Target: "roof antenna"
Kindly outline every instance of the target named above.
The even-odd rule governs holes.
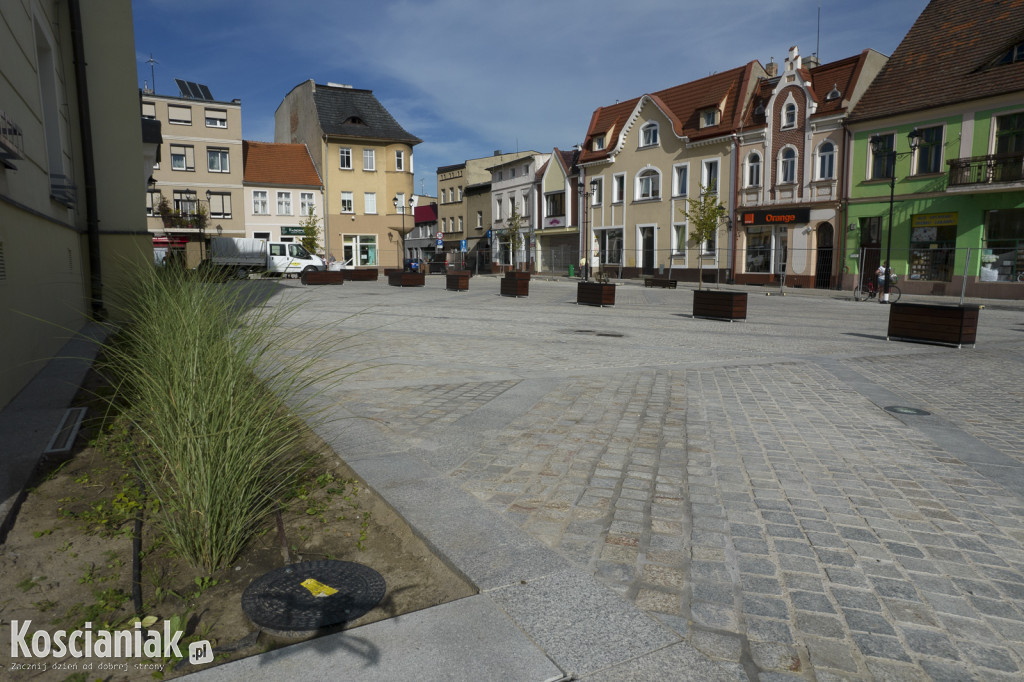
[[[149,58],[144,62],[151,66],[151,74],[152,90],[155,94],[155,70],[154,65],[160,63],[152,57],[152,53],[150,53]]]
[[[821,17],[821,4],[819,0],[818,6],[817,27],[817,35],[816,50],[815,54],[818,58],[818,63],[821,64],[820,45],[820,39]]]

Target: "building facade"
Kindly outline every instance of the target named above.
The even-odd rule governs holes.
[[[822,288],[837,287],[843,264],[836,248],[844,233],[841,217],[845,139],[845,119],[886,61],[884,56],[872,50],[821,66],[816,59],[802,60],[797,47],[792,47],[783,63],[782,72],[776,75],[777,65],[770,63],[744,115],[744,124],[736,136],[739,142],[736,188],[737,193],[732,270],[738,284],[765,284],[784,280],[790,286]]]
[[[79,12],[77,3],[17,0],[5,3],[0,28],[0,330],[0,407],[5,406],[90,317],[117,316],[117,298],[125,293],[125,271],[135,263],[152,261],[152,243],[148,234],[142,201],[146,186],[130,1],[114,0],[104,5],[104,12]]]
[[[491,175],[491,204],[492,208],[491,253],[492,268],[502,269],[516,266],[533,272],[536,263],[537,233],[539,228],[540,202],[540,188],[537,182],[538,171],[547,163],[551,155],[531,151],[517,153],[488,168]],[[501,233],[508,234],[514,213],[518,216],[520,237],[518,248],[513,248],[512,240]]]
[[[160,152],[161,161],[154,166],[146,198],[147,224],[157,246],[184,253],[186,267],[195,267],[204,256],[208,239],[213,236],[244,237],[245,233],[241,115],[241,102],[237,99],[227,102],[214,100],[208,89],[193,83],[179,80],[179,96],[162,95],[147,91],[141,93],[142,116],[160,121],[163,141]]]
[[[324,245],[322,230],[323,208],[323,186],[305,144],[272,143],[243,141],[245,236],[275,241],[301,242],[305,234],[304,224],[315,218],[319,229],[318,243],[322,252]]]
[[[402,267],[405,237],[415,226],[413,216],[413,147],[422,141],[405,131],[370,91],[331,83],[321,85],[309,80],[298,85],[287,94],[275,114],[275,142],[306,144],[325,188],[325,248],[330,257],[351,267]]]
[[[540,217],[535,238],[536,245],[534,258],[538,271],[566,273],[570,265],[575,265],[579,259],[580,247],[580,234],[581,198],[579,194],[579,170],[577,164],[581,149],[562,151],[555,147],[548,162],[538,172],[537,183],[538,213]]]
[[[1001,298],[1024,298],[1018,279],[1024,270],[1024,36],[1024,0],[1008,0],[998,3],[973,3],[962,0],[933,0],[920,16],[850,116],[851,144],[847,249],[853,257],[844,285],[854,287],[858,278],[870,277],[878,263],[889,261],[904,293],[929,293]],[[933,44],[935,34],[944,38]]]

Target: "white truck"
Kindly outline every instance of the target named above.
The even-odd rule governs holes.
[[[319,257],[308,252],[300,243],[284,242],[273,242],[262,239],[217,237],[211,239],[209,261],[212,266],[232,272],[239,278],[247,277],[250,272],[269,273],[283,275],[297,275],[303,272],[326,269],[324,261]]]

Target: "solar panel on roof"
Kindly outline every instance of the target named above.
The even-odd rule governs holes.
[[[179,88],[179,92],[182,97],[190,98],[191,97],[188,86],[185,81],[175,78],[175,82]]]
[[[191,81],[187,81],[187,84],[191,93],[193,99],[203,99],[202,94],[197,83]]]
[[[202,84],[197,84],[202,94],[204,99],[211,101],[214,99],[210,90],[206,85]]]

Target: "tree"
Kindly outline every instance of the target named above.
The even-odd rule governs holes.
[[[710,190],[702,185],[700,198],[687,199],[685,208],[680,208],[680,212],[687,218],[689,229],[689,240],[699,247],[702,244],[716,235],[719,225],[728,212],[718,201],[717,192]],[[698,289],[702,291],[702,258],[698,255]]]
[[[516,271],[516,254],[523,244],[523,236],[520,230],[522,221],[516,205],[512,200],[512,212],[504,228],[498,231],[499,239],[503,241],[508,241],[511,254],[512,269]]]
[[[319,239],[320,234],[319,221],[314,212],[314,208],[310,206],[308,214],[299,222],[303,230],[303,235],[301,242],[305,249],[312,254],[318,254],[321,250]]]

